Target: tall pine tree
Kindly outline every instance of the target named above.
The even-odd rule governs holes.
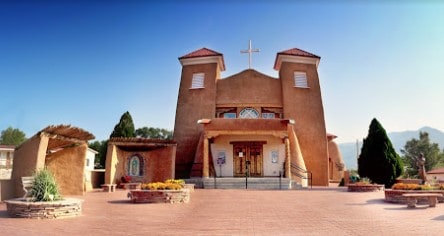
[[[133,121],[131,116],[129,112],[127,110],[121,117],[119,123],[115,126],[113,131],[110,136],[110,138],[115,137],[135,137],[135,130]]]
[[[391,187],[395,182],[396,178],[402,174],[403,168],[402,162],[399,156],[396,152],[382,125],[374,118],[371,122],[368,135],[364,140],[360,155],[358,159],[358,172],[361,177],[367,177],[373,182],[380,184],[384,184],[387,188]]]

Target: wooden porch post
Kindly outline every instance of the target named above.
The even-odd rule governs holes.
[[[290,142],[288,137],[286,137],[285,139],[284,137],[285,145],[285,164],[285,177],[291,179],[291,157],[290,146]]]
[[[203,146],[203,163],[202,169],[203,167],[202,177],[204,178],[208,178],[209,176],[209,141],[207,137],[204,137]]]

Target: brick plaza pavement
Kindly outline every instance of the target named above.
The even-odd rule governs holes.
[[[80,198],[85,199],[82,216],[74,218],[55,220],[39,220],[8,218],[5,203],[0,203],[0,235],[149,235],[310,235],[444,235],[444,203],[440,203],[434,208],[420,207],[416,209],[407,209],[405,205],[384,203],[384,192],[359,193],[347,192],[345,188],[315,188],[311,190],[272,190],[268,191],[250,190],[207,190],[197,189],[192,193],[190,204],[130,204],[126,196],[127,192],[122,190],[112,193],[98,192],[90,192]]]

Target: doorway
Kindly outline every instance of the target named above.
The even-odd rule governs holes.
[[[263,177],[263,144],[266,142],[233,142],[233,155],[234,159],[233,164],[233,171],[234,171],[233,175],[236,177],[245,177],[247,173],[249,177]]]

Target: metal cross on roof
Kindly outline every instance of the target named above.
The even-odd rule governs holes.
[[[254,52],[260,52],[260,50],[258,49],[252,49],[251,42],[251,40],[249,40],[249,48],[246,50],[242,50],[239,52],[244,53],[248,53],[249,55],[249,69],[251,69],[251,54]]]

